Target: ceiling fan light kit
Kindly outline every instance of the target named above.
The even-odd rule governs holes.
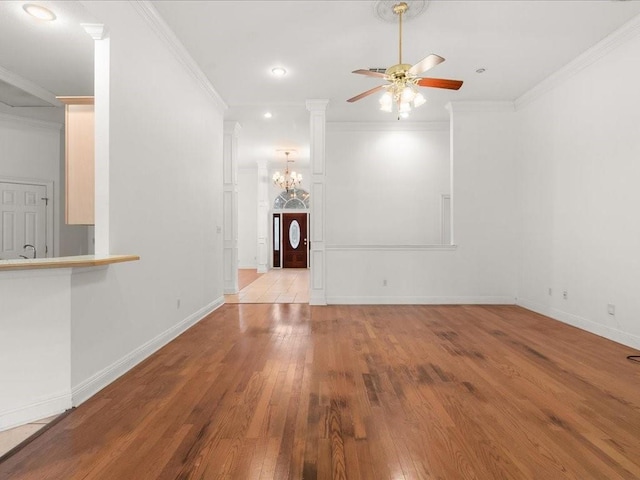
[[[409,10],[409,5],[405,2],[399,2],[392,7],[393,14],[398,16],[399,30],[399,60],[397,64],[386,69],[383,73],[375,69],[362,69],[356,70],[352,73],[381,78],[389,82],[389,84],[376,87],[347,100],[352,103],[377,92],[385,90],[379,101],[381,110],[387,112],[394,112],[394,106],[399,118],[406,118],[411,110],[426,103],[426,98],[418,91],[418,87],[427,87],[457,90],[462,86],[463,82],[459,80],[442,79],[421,77],[419,75],[443,62],[445,59],[435,54],[431,54],[413,66],[402,62],[402,25],[403,15]]]

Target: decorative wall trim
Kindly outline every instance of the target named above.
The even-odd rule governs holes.
[[[57,131],[61,131],[63,124],[61,123],[46,121],[25,117],[1,113],[0,114],[0,125],[11,127],[19,126],[22,127],[33,127],[37,128]]]
[[[458,245],[442,245],[420,244],[415,245],[393,244],[387,245],[326,245],[326,251],[422,251],[426,250],[437,251],[453,251],[457,250]]]
[[[238,269],[256,269],[257,271],[257,264],[258,263],[254,262],[250,264],[240,264],[238,265]],[[236,291],[235,293],[237,293]]]
[[[549,76],[519,97],[514,102],[516,109],[518,110],[565,82],[584,69],[588,67],[607,54],[640,34],[640,14],[623,25],[615,31],[560,69]]]
[[[372,131],[382,131],[386,132],[393,131],[449,131],[449,122],[424,122],[406,123],[397,121],[395,122],[327,122],[327,131],[334,132]]]
[[[515,112],[515,107],[514,102],[510,101],[457,101],[453,102],[450,102],[444,107],[452,113],[467,112]]]
[[[327,296],[327,304],[364,305],[436,305],[440,304],[445,305],[462,305],[466,304],[493,305],[512,305],[516,303],[515,297],[501,296],[396,296]]]
[[[71,407],[71,391],[49,396],[33,403],[29,405],[22,406],[19,408],[3,412],[0,412],[0,431],[2,431],[61,413]]]
[[[81,23],[81,25],[85,31],[92,39],[96,41],[105,39],[108,33],[108,32],[104,24],[94,23]]]
[[[47,103],[52,107],[62,107],[62,103],[57,100],[54,94],[29,80],[19,75],[0,66],[0,80],[5,82]],[[42,106],[46,108],[48,106]]]
[[[601,324],[589,319],[582,317],[527,299],[518,298],[516,304],[524,308],[549,317],[556,320],[619,343],[636,349],[640,349],[640,336],[635,335]]]
[[[225,110],[229,107],[215,89],[206,76],[178,38],[150,2],[146,0],[137,0],[130,3],[141,17],[145,20],[152,29],[165,44],[190,75],[214,101],[220,109]]]
[[[180,322],[134,350],[119,360],[72,388],[72,403],[74,407],[79,405],[124,374],[184,332],[200,321],[206,316],[224,304],[224,296],[219,298],[192,314]]]

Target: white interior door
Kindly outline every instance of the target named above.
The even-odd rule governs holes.
[[[20,258],[21,254],[31,259],[37,251],[37,257],[46,257],[47,251],[46,240],[47,236],[46,227],[47,223],[46,218],[47,193],[46,186],[16,183],[0,183],[0,259],[9,259]],[[35,251],[31,248],[23,248],[27,244],[35,246]]]

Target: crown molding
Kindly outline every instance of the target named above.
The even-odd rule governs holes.
[[[1,80],[23,91],[46,102],[55,107],[62,107],[62,104],[57,100],[55,95],[29,80],[19,75],[0,66],[0,80]]]
[[[308,111],[312,112],[317,111],[325,111],[329,102],[329,100],[325,99],[308,99],[310,100],[306,100],[305,104]]]
[[[518,110],[562,84],[578,73],[596,62],[614,49],[624,44],[635,37],[640,33],[640,15],[636,16],[589,49],[584,52],[559,70],[549,76],[519,97],[514,102],[516,110]]]
[[[104,24],[82,23],[80,24],[88,35],[93,39],[97,41],[102,40],[106,38],[108,33],[106,28]]]
[[[27,117],[17,116],[8,114],[0,113],[0,124],[12,126],[16,126],[16,125],[33,127],[52,130],[59,131],[64,127],[62,123],[53,122],[42,120],[35,119]]]
[[[147,0],[135,0],[130,3],[138,14],[143,18],[156,34],[165,44],[180,63],[191,76],[214,101],[221,110],[226,110],[228,107],[206,76],[178,38],[151,3]]]
[[[450,113],[469,112],[515,112],[515,107],[513,101],[457,101],[455,102],[449,102],[445,107]]]
[[[408,122],[397,121],[393,122],[327,122],[327,130],[331,132],[366,131],[383,131],[387,132],[392,131],[448,131],[450,127],[449,122]]]

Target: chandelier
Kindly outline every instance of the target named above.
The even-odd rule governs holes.
[[[294,161],[289,159],[290,151],[285,151],[286,159],[286,164],[285,169],[283,173],[277,171],[273,176],[273,181],[275,185],[281,188],[286,191],[293,190],[301,184],[302,178],[302,174],[297,174],[293,171],[289,172],[288,163]]]

